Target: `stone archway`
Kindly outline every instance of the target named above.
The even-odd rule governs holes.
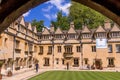
[[[0,3],[0,32],[4,31],[11,23],[24,13],[31,9],[32,8],[37,6],[38,5],[44,3],[42,2],[50,1],[48,0],[1,0]],[[80,3],[81,3],[96,10],[104,15],[108,17],[120,25],[120,1],[118,0],[72,0]]]

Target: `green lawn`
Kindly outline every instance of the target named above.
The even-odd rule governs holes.
[[[50,71],[46,72],[42,74],[36,76],[28,80],[120,80],[120,72],[100,72],[86,71]]]

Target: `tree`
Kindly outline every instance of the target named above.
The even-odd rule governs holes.
[[[44,21],[43,20],[37,21],[35,18],[32,22],[32,26],[36,26],[38,32],[41,32],[44,27]]]
[[[99,25],[103,25],[105,20],[108,18],[106,17],[94,10],[79,3],[75,2],[72,1],[72,6],[70,8],[70,12],[68,16],[64,16],[62,15],[62,11],[58,12],[57,15],[57,20],[55,21],[51,21],[51,23],[55,26],[55,30],[58,26],[59,27],[63,30],[68,30],[69,28],[69,26],[70,22],[74,22],[76,30],[77,29],[83,28],[81,27],[84,25],[88,25],[90,29],[91,28],[95,28],[99,26]]]
[[[63,30],[68,30],[69,26],[68,16],[67,18],[67,16],[63,16],[62,13],[62,11],[61,11],[57,13],[57,20],[55,21],[51,21],[51,22],[54,26],[56,30],[57,28],[58,27],[59,27]]]
[[[92,9],[81,4],[76,2],[72,2],[72,6],[70,8],[70,13],[68,17],[68,18],[70,21],[74,21],[75,25],[75,28],[78,29],[82,27],[82,25],[87,25],[91,28],[95,28],[99,26],[99,25],[103,25],[105,19],[108,19],[106,17]]]

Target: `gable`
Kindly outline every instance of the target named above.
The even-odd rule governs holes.
[[[88,27],[86,26],[85,25],[82,31],[82,33],[90,33],[90,31]]]
[[[23,15],[21,18],[20,24],[24,26],[25,26],[25,23]]]
[[[99,26],[96,31],[97,32],[106,32],[105,29],[101,26]]]
[[[46,27],[45,27],[43,32],[41,33],[44,34],[50,34],[50,33]]]
[[[37,30],[35,25],[34,28],[34,33],[37,33]]]
[[[69,31],[68,29],[68,33],[76,33],[76,32],[73,27],[70,27]]]
[[[111,31],[115,32],[113,31],[120,31],[120,29],[117,24],[114,24],[114,25],[111,30]]]
[[[62,32],[60,28],[58,27],[55,33],[56,34],[62,34]]]
[[[28,29],[31,30],[32,30],[32,28],[31,23],[28,23]]]

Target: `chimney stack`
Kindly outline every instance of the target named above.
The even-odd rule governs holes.
[[[71,22],[70,24],[71,25],[69,26],[74,28],[74,22]]]
[[[111,29],[111,24],[109,19],[107,19],[106,21],[105,19],[104,28],[107,29]]]
[[[54,25],[52,23],[50,27],[50,32],[54,32]]]

